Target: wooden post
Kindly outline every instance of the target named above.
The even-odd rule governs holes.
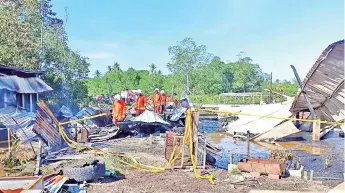
[[[320,129],[321,123],[320,125],[320,120],[315,121],[317,122],[313,122],[313,130],[312,137],[313,141],[319,141],[320,139],[321,127]]]
[[[206,168],[206,152],[207,142],[206,137],[204,141],[205,145],[204,143],[203,156],[203,170],[207,169]]]
[[[247,154],[249,158],[250,156],[250,133],[248,129],[247,131]]]
[[[39,142],[38,145],[39,147],[37,153],[37,160],[36,165],[35,176],[38,176],[40,172],[41,157],[41,153],[40,151],[42,147],[41,140],[37,141]]]
[[[11,139],[10,130],[11,129],[7,128],[8,140],[8,151],[10,157],[11,151]]]
[[[193,135],[194,151],[195,164],[198,165],[197,162],[198,164],[198,155],[197,157],[198,151],[198,137],[199,121],[199,113],[198,111],[194,111],[192,115],[193,125],[192,132],[193,130]]]

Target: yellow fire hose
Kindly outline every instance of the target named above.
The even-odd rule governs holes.
[[[168,162],[164,167],[159,167],[146,165],[138,163],[136,159],[129,155],[121,154],[117,153],[107,152],[103,150],[99,150],[106,154],[112,155],[118,157],[120,162],[133,168],[143,171],[156,173],[164,171],[174,164],[175,160],[182,154],[183,148],[179,149],[181,150],[175,155],[175,151],[177,146],[175,146]],[[193,171],[196,178],[204,179],[208,179],[210,183],[214,184],[213,178],[213,174],[207,176],[203,176],[197,172],[197,167],[195,162],[195,158],[193,154],[193,150],[192,131],[191,132],[192,124],[192,116],[191,109],[188,109],[187,112],[185,130],[183,138],[182,147],[184,147],[187,141],[189,140],[189,146],[192,163],[193,167]],[[200,111],[215,113],[226,113],[234,115],[255,116],[265,118],[279,119],[295,121],[310,122],[316,122],[325,124],[336,125],[343,125],[344,123],[339,122],[335,122],[316,120],[300,119],[294,118],[290,118],[274,116],[267,115],[251,114],[247,113],[226,111],[216,110],[210,110],[200,109]],[[58,124],[59,131],[63,139],[71,148],[78,149],[88,149],[93,150],[96,148],[81,146],[76,142],[70,139],[69,139],[62,126],[68,124],[75,122],[86,120],[107,115],[106,112],[98,115],[90,116],[79,119],[66,122]],[[128,159],[130,162],[124,160],[124,158]]]
[[[192,116],[191,109],[188,109],[187,112],[185,130],[183,138],[182,147],[179,152],[176,156],[174,156],[175,152],[177,146],[175,146],[168,162],[164,167],[158,167],[146,165],[138,163],[136,159],[129,155],[124,155],[126,154],[121,155],[118,153],[107,152],[103,150],[99,150],[106,154],[116,156],[118,157],[120,162],[133,168],[143,171],[156,173],[164,171],[174,164],[175,160],[180,156],[187,141],[189,138],[189,146],[192,163],[193,167],[193,171],[196,178],[203,179],[208,179],[211,184],[214,184],[213,178],[213,174],[207,176],[203,176],[197,172],[197,168],[194,158],[193,151],[192,130],[191,132],[192,124]],[[96,149],[92,147],[81,146],[76,142],[70,139],[69,139],[62,126],[71,123],[94,118],[108,115],[105,113],[97,115],[86,117],[80,119],[68,121],[69,122],[59,123],[57,126],[61,135],[63,140],[67,143],[69,147],[76,149],[88,149],[92,150]],[[134,163],[131,163],[123,159],[126,158]]]

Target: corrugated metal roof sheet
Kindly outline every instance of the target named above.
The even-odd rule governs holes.
[[[0,89],[4,89],[12,91],[19,93],[39,93],[54,90],[41,79],[37,77],[25,78],[17,77],[19,76],[12,76],[0,76]]]
[[[321,55],[313,66],[310,71],[307,75],[303,83],[304,89],[309,94],[310,101],[316,112],[319,119],[333,121],[342,121],[345,117],[345,113],[344,108],[345,100],[344,77],[344,40],[342,40],[332,44],[327,47]],[[295,113],[301,111],[309,109],[303,96],[300,92],[295,98],[291,108],[291,112]]]
[[[0,109],[0,123],[2,123],[5,127],[10,128],[12,132],[16,133],[19,138],[22,142],[26,142],[31,139],[37,136],[36,135],[33,131],[32,127],[35,121],[35,114],[31,112],[28,112],[24,110],[21,110],[15,107],[10,106]]]
[[[47,145],[51,147],[59,147],[61,144],[62,143],[61,136],[57,128],[55,128],[53,124],[52,124],[46,119],[38,112],[37,111],[36,118],[36,123],[33,128],[34,132],[36,132]]]

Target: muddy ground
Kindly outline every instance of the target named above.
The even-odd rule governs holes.
[[[96,182],[90,183],[87,192],[93,193],[100,192],[120,192],[127,193],[150,192],[164,193],[175,192],[217,192],[222,193],[236,191],[236,193],[247,192],[254,189],[259,190],[291,190],[298,191],[321,192],[326,192],[334,187],[342,181],[337,180],[317,181],[312,182],[299,179],[290,178],[286,178],[278,180],[271,180],[266,177],[262,177],[255,179],[251,179],[247,178],[243,181],[236,182],[235,178],[228,174],[226,170],[212,168],[207,171],[213,173],[215,178],[215,185],[210,184],[207,180],[195,178],[193,173],[188,169],[167,170],[161,173],[150,173],[141,171],[127,167],[121,167],[122,176],[117,178],[103,178]],[[128,138],[118,141],[108,142],[107,147],[110,151],[114,151],[127,153],[138,159],[140,163],[157,166],[163,166],[166,162],[164,158],[164,138],[153,140],[149,138]]]

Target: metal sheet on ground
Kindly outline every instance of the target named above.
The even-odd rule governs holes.
[[[264,117],[250,116],[240,115],[238,120],[232,123],[229,123],[228,128],[229,128],[228,132],[231,133],[237,132],[240,133],[245,133],[250,130],[250,133],[257,134],[263,133],[271,129],[283,121],[283,119],[263,118]],[[288,100],[288,102],[281,104],[258,105],[251,105],[243,109],[242,113],[254,114],[258,114],[264,116],[270,116],[285,117],[287,118],[291,116],[291,112],[289,111],[292,102]]]
[[[296,133],[300,131],[300,130],[296,128],[294,124],[290,121],[286,121],[270,130],[264,133],[254,137],[253,139],[257,141],[262,141],[267,139],[271,139],[276,140],[290,135]]]

